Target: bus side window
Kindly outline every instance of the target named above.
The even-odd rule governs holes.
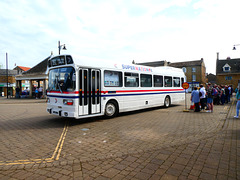
[[[141,87],[152,87],[152,75],[146,74],[141,74],[140,77]]]
[[[173,77],[174,87],[180,87],[180,77]]]
[[[139,87],[139,75],[136,73],[131,73],[125,72],[124,75],[125,87]]]
[[[164,79],[165,87],[172,87],[172,77],[168,76],[164,76]]]
[[[104,86],[107,87],[122,87],[122,72],[115,71],[111,71],[105,70],[104,73]]]
[[[163,76],[158,75],[154,75],[154,87],[163,87]]]

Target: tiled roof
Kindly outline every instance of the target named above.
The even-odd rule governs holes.
[[[16,67],[18,67],[24,71],[27,71],[32,68],[29,67],[19,66]]]
[[[169,66],[180,68],[190,66],[201,66],[203,62],[203,59],[199,60],[189,61],[180,62],[170,63]]]
[[[217,60],[216,74],[224,74],[239,73],[240,75],[240,58],[235,58],[237,59],[231,59],[221,60]],[[227,64],[231,67],[229,72],[224,72],[223,69],[224,65],[225,65]]]
[[[47,69],[47,63],[49,59],[51,56],[48,57],[35,66],[28,70],[29,71],[23,72],[23,75],[38,74],[45,74]]]

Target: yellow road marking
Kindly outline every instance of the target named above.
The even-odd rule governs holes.
[[[55,159],[54,158],[56,154],[56,160],[58,160],[60,156],[60,155],[63,145],[68,129],[68,123],[67,121],[64,127],[63,131],[57,145],[53,154],[51,158],[51,159]]]
[[[36,163],[48,162],[52,162],[54,161],[54,157],[56,156],[55,160],[59,160],[60,155],[63,147],[64,142],[68,129],[68,124],[69,124],[67,120],[64,126],[64,128],[59,140],[51,158],[41,159],[31,159],[21,160],[5,161],[0,161],[0,165],[22,165]]]
[[[63,143],[65,138],[64,138],[66,135],[66,133],[68,129],[68,122],[66,122],[62,133],[59,140],[54,152],[51,158],[51,159],[55,159],[54,158],[57,152],[59,152],[59,147],[61,150],[61,146]]]
[[[10,161],[2,162],[4,161],[0,162],[0,165],[23,165],[35,163],[48,162],[52,162],[53,160],[50,161],[45,159],[39,159],[35,160],[22,160]]]
[[[67,124],[66,128],[62,141],[57,155],[56,160],[59,160],[60,155],[62,150],[63,144],[68,130],[68,126]]]

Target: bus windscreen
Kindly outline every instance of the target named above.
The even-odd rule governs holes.
[[[74,91],[76,86],[76,76],[75,69],[72,67],[64,67],[62,68],[58,68],[50,70],[49,75],[49,83],[48,90],[51,91]]]

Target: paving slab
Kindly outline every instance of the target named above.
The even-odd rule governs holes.
[[[78,120],[59,117],[47,114],[45,100],[31,99],[8,99],[0,98],[0,179],[240,179],[240,163],[239,158],[240,150],[240,119],[233,119],[236,110],[234,101],[223,106],[219,105],[214,106],[214,113],[199,112],[183,112],[184,104],[165,108],[161,107],[120,114],[117,118],[109,119],[98,117]]]

